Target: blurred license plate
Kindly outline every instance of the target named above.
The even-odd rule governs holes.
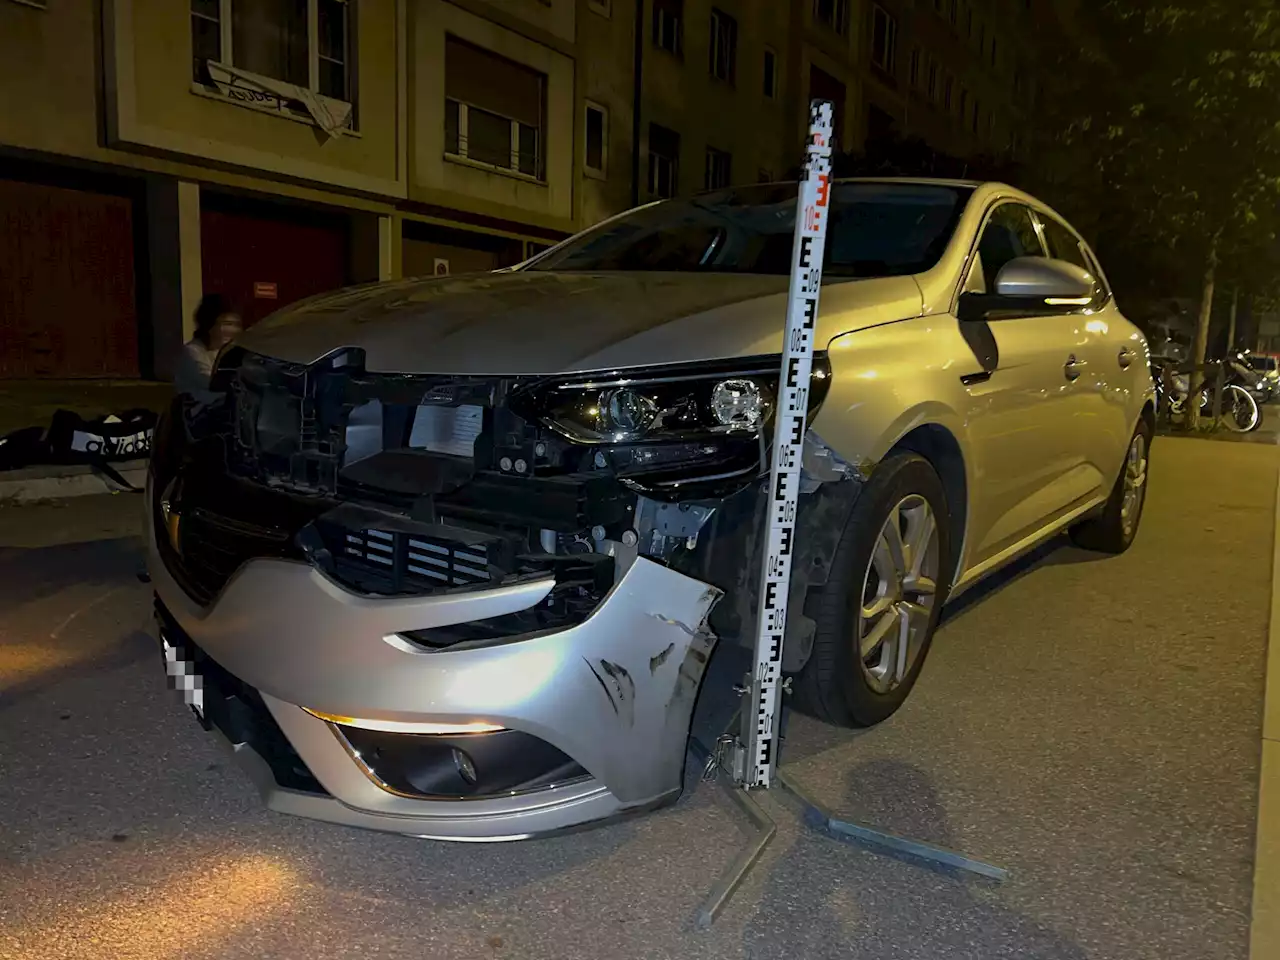
[[[177,690],[186,704],[192,711],[203,726],[208,727],[204,706],[204,682],[195,659],[185,652],[181,646],[173,644],[168,638],[162,635],[161,640],[168,682],[171,688]]]

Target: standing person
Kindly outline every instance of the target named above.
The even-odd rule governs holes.
[[[176,364],[174,379],[174,391],[201,399],[207,398],[214,360],[222,347],[242,331],[242,324],[239,316],[226,298],[220,294],[208,294],[203,297],[195,313],[195,330],[192,339],[185,344]]]

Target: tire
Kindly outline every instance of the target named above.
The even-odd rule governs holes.
[[[944,488],[931,463],[916,454],[904,453],[890,456],[877,466],[852,510],[830,565],[828,583],[808,594],[804,612],[817,624],[810,658],[796,678],[796,694],[801,707],[819,719],[845,727],[868,727],[887,719],[902,705],[915,683],[928,651],[953,573],[950,520]],[[908,554],[911,539],[920,540],[930,513],[935,521],[935,534],[911,560],[923,553],[924,560],[914,566],[918,574],[892,583],[879,573],[891,551],[887,522],[892,512],[897,514]],[[874,627],[884,625],[888,616],[891,628],[883,643],[865,659],[858,652],[863,636],[873,640]],[[905,663],[896,656],[905,622],[909,638]],[[873,619],[864,618],[863,612],[877,604],[889,606]],[[933,594],[924,593],[928,580],[933,582]]]
[[[1103,553],[1118,554],[1125,552],[1136,537],[1145,504],[1151,437],[1151,429],[1144,418],[1139,423],[1128,446],[1125,459],[1106,504],[1098,515],[1075,526],[1070,532],[1071,539],[1078,547]],[[1126,513],[1126,493],[1129,489],[1128,482],[1136,478],[1138,494]],[[1135,475],[1135,447],[1140,441],[1142,448],[1138,455],[1141,462],[1140,475]]]
[[[1231,432],[1244,433],[1251,432],[1261,425],[1261,410],[1257,401],[1246,389],[1236,384],[1230,384],[1225,388],[1222,415],[1222,422]]]

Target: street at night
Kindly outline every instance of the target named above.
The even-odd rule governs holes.
[[[760,865],[709,932],[694,930],[693,913],[744,842],[744,820],[719,787],[700,784],[692,763],[680,803],[655,814],[557,838],[496,845],[426,842],[306,821],[262,810],[252,787],[166,684],[151,618],[151,587],[139,582],[141,498],[125,494],[3,508],[0,522],[0,957],[28,960],[348,958],[854,957],[1169,960],[1247,957],[1278,454],[1274,445],[1158,438],[1145,524],[1132,551],[1110,560],[1056,543],[962,600],[947,616],[916,694],[896,717],[876,729],[848,733],[793,715],[783,750],[783,766],[832,809],[891,831],[947,846],[1010,870],[1003,885],[846,843],[803,829],[789,800],[773,791],[763,799],[780,830]]]
[[[0,960],[1280,960],[1280,0],[0,0]]]

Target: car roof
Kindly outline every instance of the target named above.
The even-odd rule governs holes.
[[[918,185],[959,187],[974,189],[984,186],[1006,186],[989,181],[945,178],[911,177],[886,177],[837,177],[833,182],[838,184],[851,183]],[[795,181],[785,180],[749,185],[761,187],[776,186],[795,186]]]

